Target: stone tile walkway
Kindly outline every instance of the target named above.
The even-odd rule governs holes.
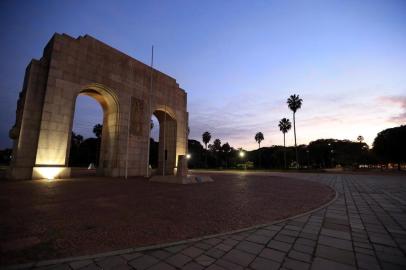
[[[289,174],[289,176],[328,184],[338,191],[338,199],[325,208],[304,216],[260,228],[247,231],[210,238],[196,242],[147,251],[113,255],[90,259],[85,259],[45,266],[38,266],[34,269],[138,269],[159,270],[182,269],[189,270],[208,269],[212,270],[223,269],[235,270],[242,269],[263,270],[282,269],[391,269],[406,269],[406,180],[405,176],[345,175],[319,174]]]

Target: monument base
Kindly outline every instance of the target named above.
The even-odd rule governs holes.
[[[194,175],[189,175],[183,176],[169,175],[165,176],[159,175],[155,175],[150,178],[150,181],[153,182],[169,183],[174,184],[195,184],[211,182],[215,181],[210,177],[208,176]]]

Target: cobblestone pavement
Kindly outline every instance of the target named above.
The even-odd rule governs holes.
[[[237,270],[242,269],[330,269],[406,269],[406,176],[307,174],[289,174],[289,176],[328,184],[335,188],[338,193],[338,199],[325,208],[307,215],[256,229],[210,238],[196,242],[141,252],[132,252],[79,260],[46,266],[39,266],[35,269],[146,269],[150,270],[179,269],[208,269],[212,270],[223,269]]]

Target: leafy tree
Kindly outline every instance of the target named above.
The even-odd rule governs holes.
[[[279,123],[279,125],[278,125],[280,130],[283,134],[284,142],[284,168],[286,168],[286,148],[285,139],[285,135],[291,128],[291,124],[290,120],[286,118],[282,118]]]
[[[311,154],[312,162],[315,166],[323,168],[326,167],[331,167],[335,164],[339,164],[343,166],[351,166],[357,168],[359,163],[367,163],[373,160],[368,150],[368,146],[364,143],[355,142],[348,140],[326,139],[318,139],[318,140],[310,142],[307,148]]]
[[[221,150],[221,140],[219,139],[215,139],[213,142],[212,149],[211,149],[213,152],[217,152]]]
[[[232,152],[233,149],[232,148],[229,144],[228,141],[221,146],[222,161],[224,161],[226,167],[228,168],[229,164],[230,156]]]
[[[78,146],[83,142],[83,136],[79,134],[77,134],[72,131],[71,136],[71,144],[75,144],[73,145]]]
[[[149,159],[149,164],[150,164],[152,168],[157,168],[158,166],[159,147],[159,142],[156,141],[152,138],[150,138]]]
[[[71,139],[69,157],[69,166],[77,166],[78,164],[78,160],[80,160],[80,145],[82,144],[83,140],[83,136],[72,131],[71,134]]]
[[[12,149],[6,148],[7,149],[0,150],[0,164],[3,165],[9,165],[11,160],[12,153]]]
[[[81,143],[79,148],[80,158],[80,166],[87,166],[91,163],[96,164],[94,165],[98,166],[99,158],[99,140],[96,138],[87,138]]]
[[[222,145],[221,150],[223,152],[227,153],[231,152],[232,149],[228,142],[226,142],[226,143]]]
[[[406,125],[400,125],[402,126],[386,129],[378,133],[377,137],[374,139],[373,146],[373,150],[383,162],[393,162],[398,164],[398,169],[401,170],[401,163],[406,161]]]
[[[205,154],[205,164],[207,168],[207,147],[208,147],[207,145],[210,141],[211,140],[211,136],[210,132],[207,131],[203,133],[202,136],[203,143],[205,144],[206,153]]]
[[[213,144],[209,145],[209,148],[213,155],[215,159],[215,165],[216,167],[220,165],[222,163],[220,159],[221,157],[221,149],[222,145],[221,144],[221,140],[219,139],[215,139],[213,142]]]
[[[295,118],[295,114],[297,111],[297,110],[301,108],[303,100],[299,97],[300,96],[295,94],[293,95],[292,95],[288,98],[287,103],[289,108],[293,113],[293,119],[294,133],[295,147],[296,155],[296,159],[297,167],[299,163],[298,161],[298,157],[297,146],[296,137]]]
[[[95,138],[91,138],[85,139],[80,135],[72,133],[71,140],[71,145],[69,159],[69,166],[75,167],[80,166],[78,167],[87,166],[91,163],[98,165],[98,146],[99,140]]]
[[[201,168],[205,167],[205,161],[204,157],[205,151],[203,146],[199,141],[195,140],[188,140],[188,151],[192,158],[188,161],[188,166],[191,168]]]

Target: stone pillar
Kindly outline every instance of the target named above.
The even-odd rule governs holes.
[[[11,165],[7,176],[12,179],[31,179],[33,170],[35,164],[38,138],[40,129],[42,111],[47,78],[46,61],[41,61],[33,60],[28,66],[26,70],[23,88],[18,102],[16,122],[10,133],[10,137],[14,140]]]
[[[185,155],[179,155],[178,157],[177,174],[178,177],[183,177],[187,176],[188,171],[187,164],[187,159]]]

